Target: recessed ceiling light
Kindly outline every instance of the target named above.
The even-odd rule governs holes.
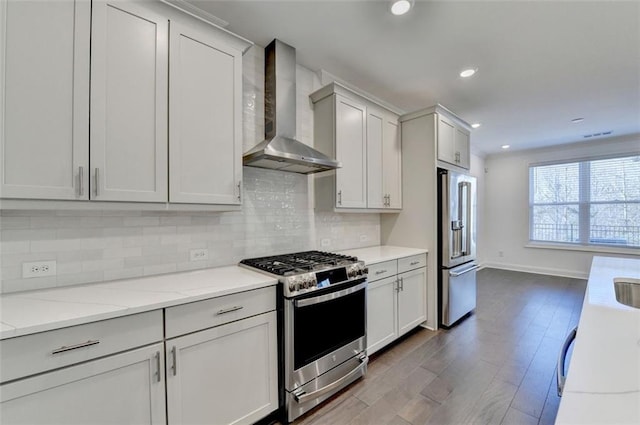
[[[510,145],[506,144],[504,145],[502,145],[501,148],[504,149],[509,149],[510,147]]]
[[[580,117],[579,118],[575,118],[570,121],[573,123],[580,123],[580,122],[584,121],[584,118]]]
[[[468,68],[470,69],[466,69],[460,72],[460,77],[465,78],[471,77],[472,76],[477,72],[477,68]]]
[[[390,9],[392,14],[397,15],[401,15],[405,14],[410,11],[413,5],[414,0],[394,0],[391,4]]]
[[[481,125],[481,123],[474,123],[470,125],[472,126],[471,127],[475,129],[479,128]]]

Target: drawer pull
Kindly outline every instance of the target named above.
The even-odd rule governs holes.
[[[378,270],[380,271],[376,271],[375,274],[378,275],[385,273],[387,273],[387,270]]]
[[[225,309],[220,310],[215,314],[217,315],[221,315],[229,313],[240,310],[244,308],[243,306],[235,306]]]
[[[88,341],[81,343],[73,345],[67,346],[63,346],[59,348],[52,351],[52,355],[54,355],[73,350],[77,349],[91,346],[99,344],[101,342],[98,340],[88,340]]]
[[[412,261],[414,262],[410,262],[411,267],[412,266],[420,264],[420,261]]]

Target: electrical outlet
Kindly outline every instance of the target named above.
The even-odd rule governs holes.
[[[331,240],[329,238],[325,238],[321,240],[321,246],[324,247],[329,247],[331,244]]]
[[[26,262],[22,264],[23,271],[22,276],[24,278],[29,278],[51,276],[56,276],[56,260],[51,261]]]
[[[504,252],[500,250],[499,252],[498,250],[498,256],[500,257],[504,257]]]
[[[196,261],[205,260],[209,259],[209,254],[208,249],[194,249],[190,250],[190,261]]]
[[[368,236],[365,234],[361,235],[360,236],[360,242],[366,242],[368,240]]]

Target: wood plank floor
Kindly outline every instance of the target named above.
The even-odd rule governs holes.
[[[555,366],[558,353],[566,335],[578,322],[587,281],[491,269],[484,269],[478,273],[478,300],[476,312],[451,329],[434,332],[420,328],[391,346],[371,356],[367,376],[338,394],[321,406],[295,421],[295,425],[390,424],[400,425],[451,424],[553,424],[559,403],[555,388]]]

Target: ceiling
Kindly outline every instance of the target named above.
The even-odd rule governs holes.
[[[469,123],[483,123],[472,134],[472,149],[479,154],[501,153],[501,145],[510,144],[512,151],[640,133],[640,2],[582,1],[417,1],[410,14],[398,17],[388,13],[389,2],[372,0],[344,1],[319,0],[260,1],[188,0],[194,5],[227,22],[227,29],[265,47],[275,37],[297,48],[297,63],[315,71],[322,69],[408,113],[440,102]],[[468,67],[478,68],[476,75],[467,79],[459,78],[459,72]],[[584,135],[612,131],[610,136],[583,137]],[[570,123],[573,118],[585,118],[581,123]]]

